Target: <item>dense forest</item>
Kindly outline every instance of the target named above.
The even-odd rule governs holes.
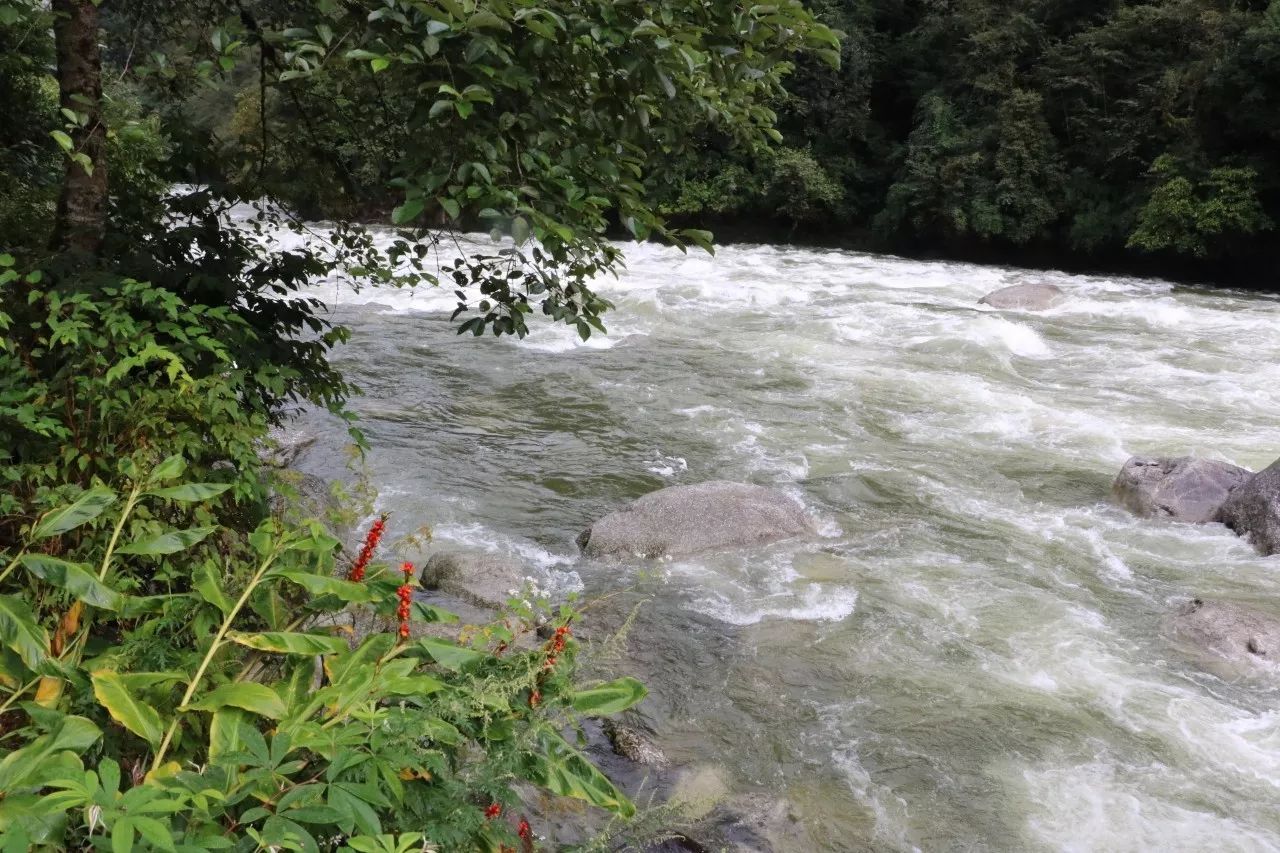
[[[723,153],[714,136],[707,138],[710,155],[678,164],[663,189],[667,211],[758,238],[788,235],[796,239],[940,256],[1149,271],[1275,286],[1280,260],[1273,228],[1280,217],[1280,3],[1259,0],[1114,0],[1084,3],[1049,0],[822,0],[813,8],[845,34],[839,70],[802,59],[779,112],[785,147],[755,159]]]

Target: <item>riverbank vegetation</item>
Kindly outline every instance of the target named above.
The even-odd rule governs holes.
[[[1280,98],[1280,5],[1264,0],[1117,0],[1099,5],[1027,0],[1017,2],[905,3],[900,0],[818,0],[810,6],[822,20],[846,34],[839,48],[825,42],[798,58],[784,95],[771,73],[734,82],[753,89],[753,107],[743,111],[718,94],[724,81],[701,74],[701,48],[667,34],[660,13],[637,36],[654,51],[647,75],[652,92],[631,102],[618,90],[584,100],[574,81],[595,60],[547,63],[536,40],[510,60],[537,69],[538,109],[493,108],[524,85],[490,55],[425,99],[402,67],[446,56],[455,30],[435,34],[397,33],[391,6],[376,30],[379,42],[355,47],[376,72],[326,60],[347,24],[337,19],[286,49],[254,53],[256,11],[218,37],[226,70],[213,86],[185,87],[168,78],[183,96],[162,100],[201,145],[212,137],[220,153],[237,152],[244,173],[310,217],[386,218],[406,196],[387,184],[403,177],[401,157],[428,130],[445,130],[420,147],[428,160],[457,162],[451,179],[419,162],[423,209],[413,200],[398,213],[503,230],[505,169],[472,182],[467,164],[507,157],[522,179],[506,189],[540,194],[539,217],[524,211],[519,229],[545,235],[570,213],[610,227],[613,236],[674,236],[651,215],[650,199],[666,221],[688,229],[676,238],[699,243],[709,228],[721,239],[807,242],[919,255],[1158,274],[1269,287],[1279,260],[1273,236],[1280,213],[1280,131],[1271,108]],[[115,22],[117,62],[139,45],[164,45],[189,36],[189,20],[167,30],[145,13]],[[532,181],[528,158],[557,156],[572,178]],[[648,136],[644,155],[629,151],[599,159],[611,141]],[[550,127],[575,143],[561,150],[536,136]],[[744,129],[776,137],[772,146],[742,145]],[[766,28],[779,25],[768,5],[752,12]],[[261,83],[290,75],[290,87]],[[607,251],[597,246],[594,260],[608,265]],[[483,131],[493,152],[474,146]],[[554,19],[534,13],[534,28]]]
[[[759,155],[728,150],[720,133],[708,132],[697,158],[678,158],[657,188],[665,210],[680,220],[755,239],[791,239],[915,254],[1114,270],[1132,270],[1273,288],[1280,257],[1274,231],[1280,219],[1280,127],[1273,105],[1280,101],[1280,3],[1215,0],[1114,0],[1102,3],[1068,3],[1040,0],[907,3],[900,0],[819,0],[813,8],[846,35],[838,69],[803,57],[779,108],[782,147]]]
[[[583,800],[626,819],[635,808],[578,750],[579,718],[624,710],[645,695],[631,678],[584,684],[576,676],[575,609],[521,598],[494,624],[449,630],[450,615],[414,599],[416,567],[379,562],[380,518],[358,551],[318,519],[289,524],[271,507],[290,496],[258,459],[269,431],[302,404],[345,416],[353,389],[327,357],[348,336],[302,288],[323,275],[394,287],[444,283],[457,290],[459,332],[523,335],[534,309],[589,336],[607,305],[588,284],[620,261],[605,232],[617,220],[639,236],[706,245],[707,233],[669,228],[650,199],[646,179],[659,159],[692,153],[689,126],[716,127],[747,149],[776,138],[774,105],[797,52],[837,60],[835,35],[795,2],[743,9],[728,3],[469,0],[263,3],[241,0],[200,3],[0,0],[0,289],[0,828],[6,849],[534,850],[538,830],[520,815],[519,784]],[[400,238],[383,252],[360,225],[307,226],[296,214],[364,215],[385,205]],[[450,233],[478,221],[508,240],[488,256],[456,258]],[[305,238],[289,245],[265,236],[283,227]]]

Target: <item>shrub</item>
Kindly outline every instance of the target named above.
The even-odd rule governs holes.
[[[0,753],[0,835],[17,845],[84,849],[281,850],[532,849],[532,829],[509,813],[519,804],[513,786],[521,779],[626,816],[634,807],[565,737],[583,714],[610,714],[634,705],[646,691],[627,677],[585,690],[573,686],[576,649],[571,606],[514,603],[505,620],[471,632],[469,643],[420,634],[418,625],[454,621],[453,615],[412,600],[412,565],[393,572],[369,560],[377,544],[373,534],[346,578],[337,576],[339,543],[316,522],[289,529],[268,519],[249,536],[243,552],[219,542],[214,525],[173,530],[154,523],[174,505],[199,507],[223,498],[229,485],[181,481],[187,465],[176,455],[133,477],[120,492],[99,484],[28,526],[24,545],[6,554],[0,578],[0,716],[6,735]],[[353,608],[392,629],[348,638],[341,627]],[[173,654],[159,666],[138,651],[144,640],[164,635]],[[76,536],[93,544],[79,561],[56,556]],[[554,628],[542,644],[525,642],[543,619]]]

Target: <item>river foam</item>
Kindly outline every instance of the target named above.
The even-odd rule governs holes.
[[[314,291],[355,334],[337,360],[367,394],[356,402],[373,447],[366,464],[398,527],[429,521],[440,544],[512,554],[542,576],[591,595],[641,583],[661,633],[632,640],[673,671],[687,665],[700,683],[651,681],[650,721],[674,762],[718,765],[735,789],[766,787],[802,814],[810,842],[790,850],[1280,850],[1277,689],[1204,673],[1172,643],[1163,625],[1171,609],[1191,595],[1223,595],[1280,607],[1276,566],[1219,525],[1192,527],[1140,520],[1106,503],[1111,480],[1128,455],[1194,453],[1259,469],[1280,454],[1280,299],[1182,287],[1155,280],[1072,275],[770,246],[722,246],[714,258],[645,244],[627,247],[627,270],[597,286],[615,305],[608,336],[579,342],[572,329],[536,324],[525,341],[457,338],[446,320],[456,301],[448,290],[352,290],[340,280],[317,283]],[[582,561],[572,540],[592,520],[657,487],[708,479],[744,480],[779,487],[801,498],[819,520],[821,535],[760,549],[633,565]],[[1056,283],[1068,298],[1048,312],[1000,311],[976,303],[989,290],[1026,282]]]

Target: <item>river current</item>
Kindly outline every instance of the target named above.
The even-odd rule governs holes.
[[[352,290],[335,280],[314,286],[353,335],[335,359],[365,393],[353,403],[372,446],[365,465],[399,533],[430,523],[438,546],[513,554],[557,589],[596,593],[633,586],[648,600],[620,672],[634,671],[651,686],[643,716],[675,765],[712,770],[734,792],[766,791],[789,802],[802,827],[783,847],[799,850],[1255,851],[1280,849],[1280,690],[1266,682],[1225,680],[1201,670],[1171,641],[1163,622],[1180,601],[1199,594],[1280,607],[1280,567],[1219,525],[1191,526],[1140,520],[1107,503],[1110,482],[1130,454],[1200,455],[1258,469],[1280,456],[1280,301],[1270,297],[1174,286],[1160,281],[1069,275],[770,246],[720,247],[715,257],[644,244],[627,248],[628,270],[598,287],[618,308],[606,317],[611,333],[582,344],[571,329],[537,323],[527,340],[456,337],[451,290]],[[573,539],[591,520],[664,485],[732,479],[780,487],[804,501],[822,535],[753,550],[621,565],[581,560]],[[1028,281],[1058,283],[1070,299],[1046,313],[998,311],[976,304],[988,290]],[[325,431],[323,459],[335,459],[344,437],[339,427],[313,416],[307,425]]]

